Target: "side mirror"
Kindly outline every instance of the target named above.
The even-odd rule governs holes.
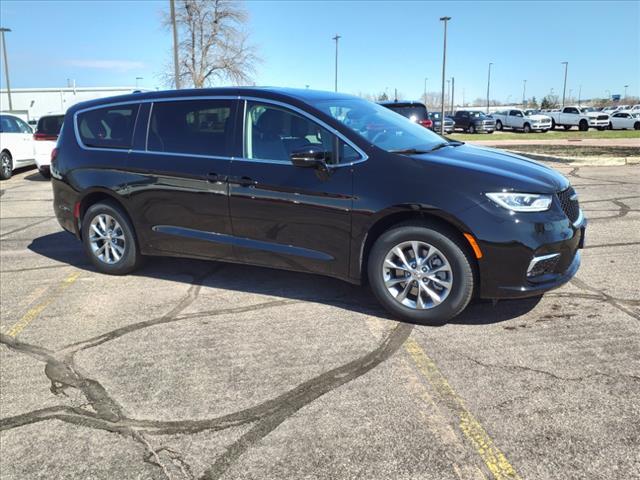
[[[317,168],[325,171],[327,168],[326,160],[331,157],[331,152],[328,152],[314,148],[307,148],[305,149],[296,151],[290,154],[290,159],[293,165],[297,167],[308,168]]]

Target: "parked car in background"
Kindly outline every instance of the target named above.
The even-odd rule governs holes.
[[[613,113],[610,118],[609,128],[614,130],[629,129],[640,130],[640,113],[633,113],[629,111],[619,111]]]
[[[639,104],[632,106],[630,110],[633,113],[640,113],[640,104]]]
[[[35,142],[35,161],[39,171],[45,178],[50,178],[50,161],[52,152],[55,147],[64,119],[64,114],[49,114],[41,117],[38,121],[35,133],[32,135]]]
[[[551,117],[546,115],[536,114],[527,115],[525,111],[517,109],[495,112],[491,115],[495,121],[495,128],[499,131],[506,127],[515,130],[521,130],[526,133],[533,131],[547,132],[551,127]]]
[[[320,274],[359,284],[367,281],[381,304],[400,320],[439,325],[463,311],[475,294],[483,298],[515,298],[538,296],[569,281],[578,269],[586,224],[576,194],[566,177],[550,168],[511,153],[449,141],[379,105],[354,96],[309,90],[245,87],[152,92],[77,103],[68,110],[51,166],[54,211],[60,225],[82,241],[87,256],[99,272],[124,275],[136,269],[143,255],[198,257]]]
[[[615,106],[606,106],[608,107],[604,107],[601,111],[604,113],[610,114],[614,112],[619,110],[619,107]]]
[[[31,127],[21,119],[16,116],[7,114],[0,114],[0,179],[7,179],[11,177],[13,170],[34,164],[35,160],[34,142],[32,136],[33,133]]]
[[[562,126],[566,131],[570,129],[576,125],[580,131],[588,131],[589,128],[596,128],[599,130],[605,130],[609,125],[609,115],[602,112],[592,111],[587,107],[568,106],[562,109],[562,112],[551,112],[548,114],[552,120],[552,130],[557,126]]]
[[[432,121],[432,125],[431,129],[437,133],[441,133],[441,122],[440,120],[441,116],[441,112],[435,112],[431,111],[433,112],[429,112],[429,117]],[[445,114],[444,127],[444,132],[448,134],[452,133],[454,130],[455,123],[453,119]]]
[[[457,110],[453,118],[455,129],[460,129],[469,133],[475,133],[480,132],[493,133],[495,129],[496,123],[494,119],[486,115],[482,112],[463,110]]]
[[[379,102],[379,104],[427,128],[433,129],[433,122],[429,117],[429,113],[426,106],[423,103],[411,101],[387,101],[385,102]]]

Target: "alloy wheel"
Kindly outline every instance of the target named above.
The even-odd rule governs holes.
[[[450,294],[453,283],[453,273],[450,263],[443,253],[432,245],[419,241],[411,241],[401,243],[390,250],[385,258],[382,269],[383,281],[390,295],[398,302],[406,307],[419,310],[434,308],[442,303]]]
[[[0,168],[2,169],[2,172],[5,177],[9,176],[11,172],[11,158],[6,153],[2,155]]]
[[[110,215],[102,213],[97,215],[91,220],[89,242],[93,253],[101,262],[112,265],[120,261],[125,251],[126,245],[126,240],[123,229],[116,219]]]

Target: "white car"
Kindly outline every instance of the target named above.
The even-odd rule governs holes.
[[[552,121],[550,116],[538,114],[533,110],[524,111],[519,109],[503,111],[493,113],[492,116],[496,121],[496,130],[499,131],[506,127],[514,130],[518,129],[526,133],[533,131],[540,131],[545,132],[551,129]]]
[[[50,164],[51,154],[56,145],[57,141],[64,119],[64,114],[48,114],[41,117],[38,121],[36,131],[33,136],[35,143],[35,161],[39,171],[45,178],[50,178]]]
[[[612,114],[610,118],[609,128],[616,130],[625,129],[629,129],[640,130],[640,113],[635,114],[627,111],[620,111]]]
[[[35,164],[35,153],[32,128],[21,119],[13,115],[5,114],[0,114],[0,179],[7,179],[11,177],[14,169]]]
[[[640,104],[635,104],[637,105],[633,105],[633,106],[630,110],[631,113],[640,113]]]

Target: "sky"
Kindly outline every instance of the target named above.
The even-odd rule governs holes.
[[[334,90],[335,33],[341,35],[339,50],[339,91],[356,94],[388,92],[391,97],[396,87],[404,99],[418,99],[423,92],[426,77],[428,92],[441,89],[443,33],[442,16],[449,16],[446,77],[455,77],[455,101],[486,98],[488,64],[492,61],[491,98],[505,102],[520,102],[525,79],[527,97],[562,93],[565,60],[568,64],[567,94],[576,97],[581,88],[581,99],[624,93],[624,85],[628,85],[628,95],[640,96],[640,1],[475,1],[463,2],[407,1],[283,1],[251,0],[244,2],[250,18],[246,28],[262,60],[254,78],[254,84]],[[59,1],[4,0],[0,1],[0,26],[13,29],[6,35],[12,88],[67,86],[67,79],[74,79],[77,86],[136,86],[149,89],[164,88],[162,73],[171,67],[171,33],[160,24],[164,10],[168,10],[168,0]],[[0,86],[6,89],[3,62]]]

